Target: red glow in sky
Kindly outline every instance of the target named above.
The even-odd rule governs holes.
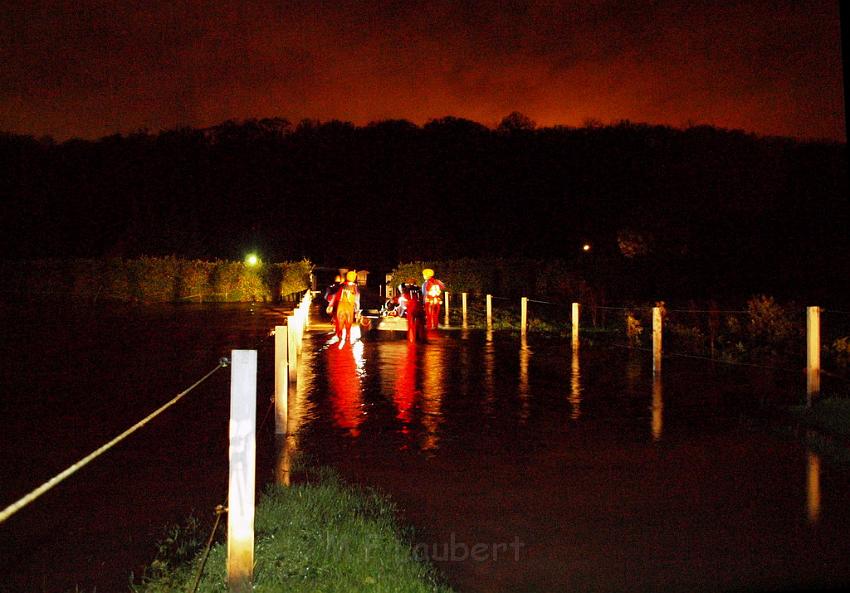
[[[540,125],[580,126],[590,118],[606,123],[622,119],[679,126],[696,123],[795,137],[845,140],[838,2],[818,0],[685,2],[541,1],[490,2],[452,1],[315,1],[232,3],[149,0],[145,3],[47,0],[39,2],[3,2],[0,28],[0,130],[25,134],[93,138],[145,128],[154,131],[185,125],[204,127],[230,119],[273,117],[347,120],[359,125],[392,117],[420,124],[449,114],[493,126],[511,111],[521,111]]]

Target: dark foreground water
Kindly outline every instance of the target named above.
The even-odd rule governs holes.
[[[288,308],[242,304],[88,308],[0,307],[0,507],[10,503],[125,430],[209,372],[231,349],[259,348],[261,368],[272,369],[273,343],[266,333],[288,312]],[[164,526],[182,523],[191,513],[211,525],[214,507],[226,501],[230,369],[222,369],[168,411],[0,526],[0,591],[65,591],[79,585],[84,591],[127,591],[131,571],[136,574],[155,557],[156,542],[164,537]],[[262,373],[258,382],[258,413],[265,413],[274,386],[268,373]],[[273,431],[263,430],[257,458],[267,466],[273,463]]]
[[[406,521],[420,528],[413,541],[418,553],[433,560],[460,591],[763,591],[836,588],[849,584],[850,477],[798,444],[768,429],[769,404],[797,402],[804,387],[804,377],[688,360],[665,360],[662,378],[654,378],[646,352],[583,348],[575,353],[565,341],[454,331],[434,334],[427,345],[411,345],[386,333],[350,349],[323,348],[324,336],[313,337],[313,383],[300,391],[300,449],[310,457],[337,466],[349,479],[381,488],[398,501]]]
[[[343,350],[326,347],[323,330],[307,336],[298,386],[291,395],[292,428],[298,428],[297,447],[308,459],[336,466],[350,480],[382,488],[399,504],[403,520],[416,526],[416,552],[434,561],[459,591],[686,591],[814,589],[849,584],[850,476],[799,445],[770,431],[763,417],[770,404],[797,401],[804,388],[804,376],[708,364],[702,361],[667,359],[659,381],[645,352],[583,347],[575,354],[565,341],[457,331],[433,333],[428,344],[410,346],[402,336],[383,331]],[[272,387],[272,344],[266,333],[286,311],[274,307],[195,306],[142,309],[64,310],[4,309],[0,380],[3,427],[0,435],[0,505],[5,505],[112,437],[209,371],[232,348],[259,348],[258,422],[263,423]],[[151,561],[162,527],[194,512],[207,518],[226,495],[229,370],[223,370],[163,416],[0,527],[0,591],[63,591],[76,585],[106,591],[126,589],[129,572]],[[276,473],[275,443],[268,418],[258,442],[259,480],[271,480]]]

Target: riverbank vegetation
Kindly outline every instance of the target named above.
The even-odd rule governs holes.
[[[307,260],[278,263],[261,263],[253,267],[243,262],[189,260],[166,256],[129,259],[46,259],[30,261],[0,261],[0,276],[4,280],[0,299],[15,302],[40,301],[70,303],[137,302],[151,303],[174,302],[276,302],[287,296],[309,289],[312,264]]]
[[[331,468],[302,470],[301,480],[289,487],[270,486],[263,495],[256,509],[254,591],[275,593],[372,591],[377,592],[420,592],[451,593],[432,566],[417,558],[411,545],[411,533],[397,525],[395,507],[389,499],[373,490],[345,484]],[[202,560],[200,554],[188,562],[183,561],[184,548],[175,533],[173,540],[161,548],[166,552],[156,560],[147,574],[132,588],[135,593],[162,593],[174,591],[190,591]],[[219,541],[211,549],[198,591],[202,593],[226,592],[226,542]],[[192,538],[197,548],[201,540],[193,528],[186,531],[186,538]]]

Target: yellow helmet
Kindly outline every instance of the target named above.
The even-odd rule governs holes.
[[[346,280],[350,282],[354,282],[355,281],[357,277],[357,273],[354,271],[348,271],[346,274]]]
[[[434,272],[431,268],[427,268],[423,270],[422,274],[425,279],[429,279],[434,276]]]

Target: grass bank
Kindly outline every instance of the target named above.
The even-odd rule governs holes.
[[[451,593],[432,566],[417,559],[409,540],[410,534],[396,524],[394,505],[384,496],[374,491],[345,484],[332,469],[323,469],[303,471],[304,480],[290,487],[272,486],[265,491],[257,507],[255,522],[255,553],[254,592],[339,592],[362,591],[389,592],[430,592]],[[143,583],[133,586],[133,591],[140,593],[161,593],[175,591],[190,591],[201,562],[200,554],[192,560],[172,566],[168,561],[159,560]],[[211,549],[198,592],[226,592],[226,543],[220,540]]]

